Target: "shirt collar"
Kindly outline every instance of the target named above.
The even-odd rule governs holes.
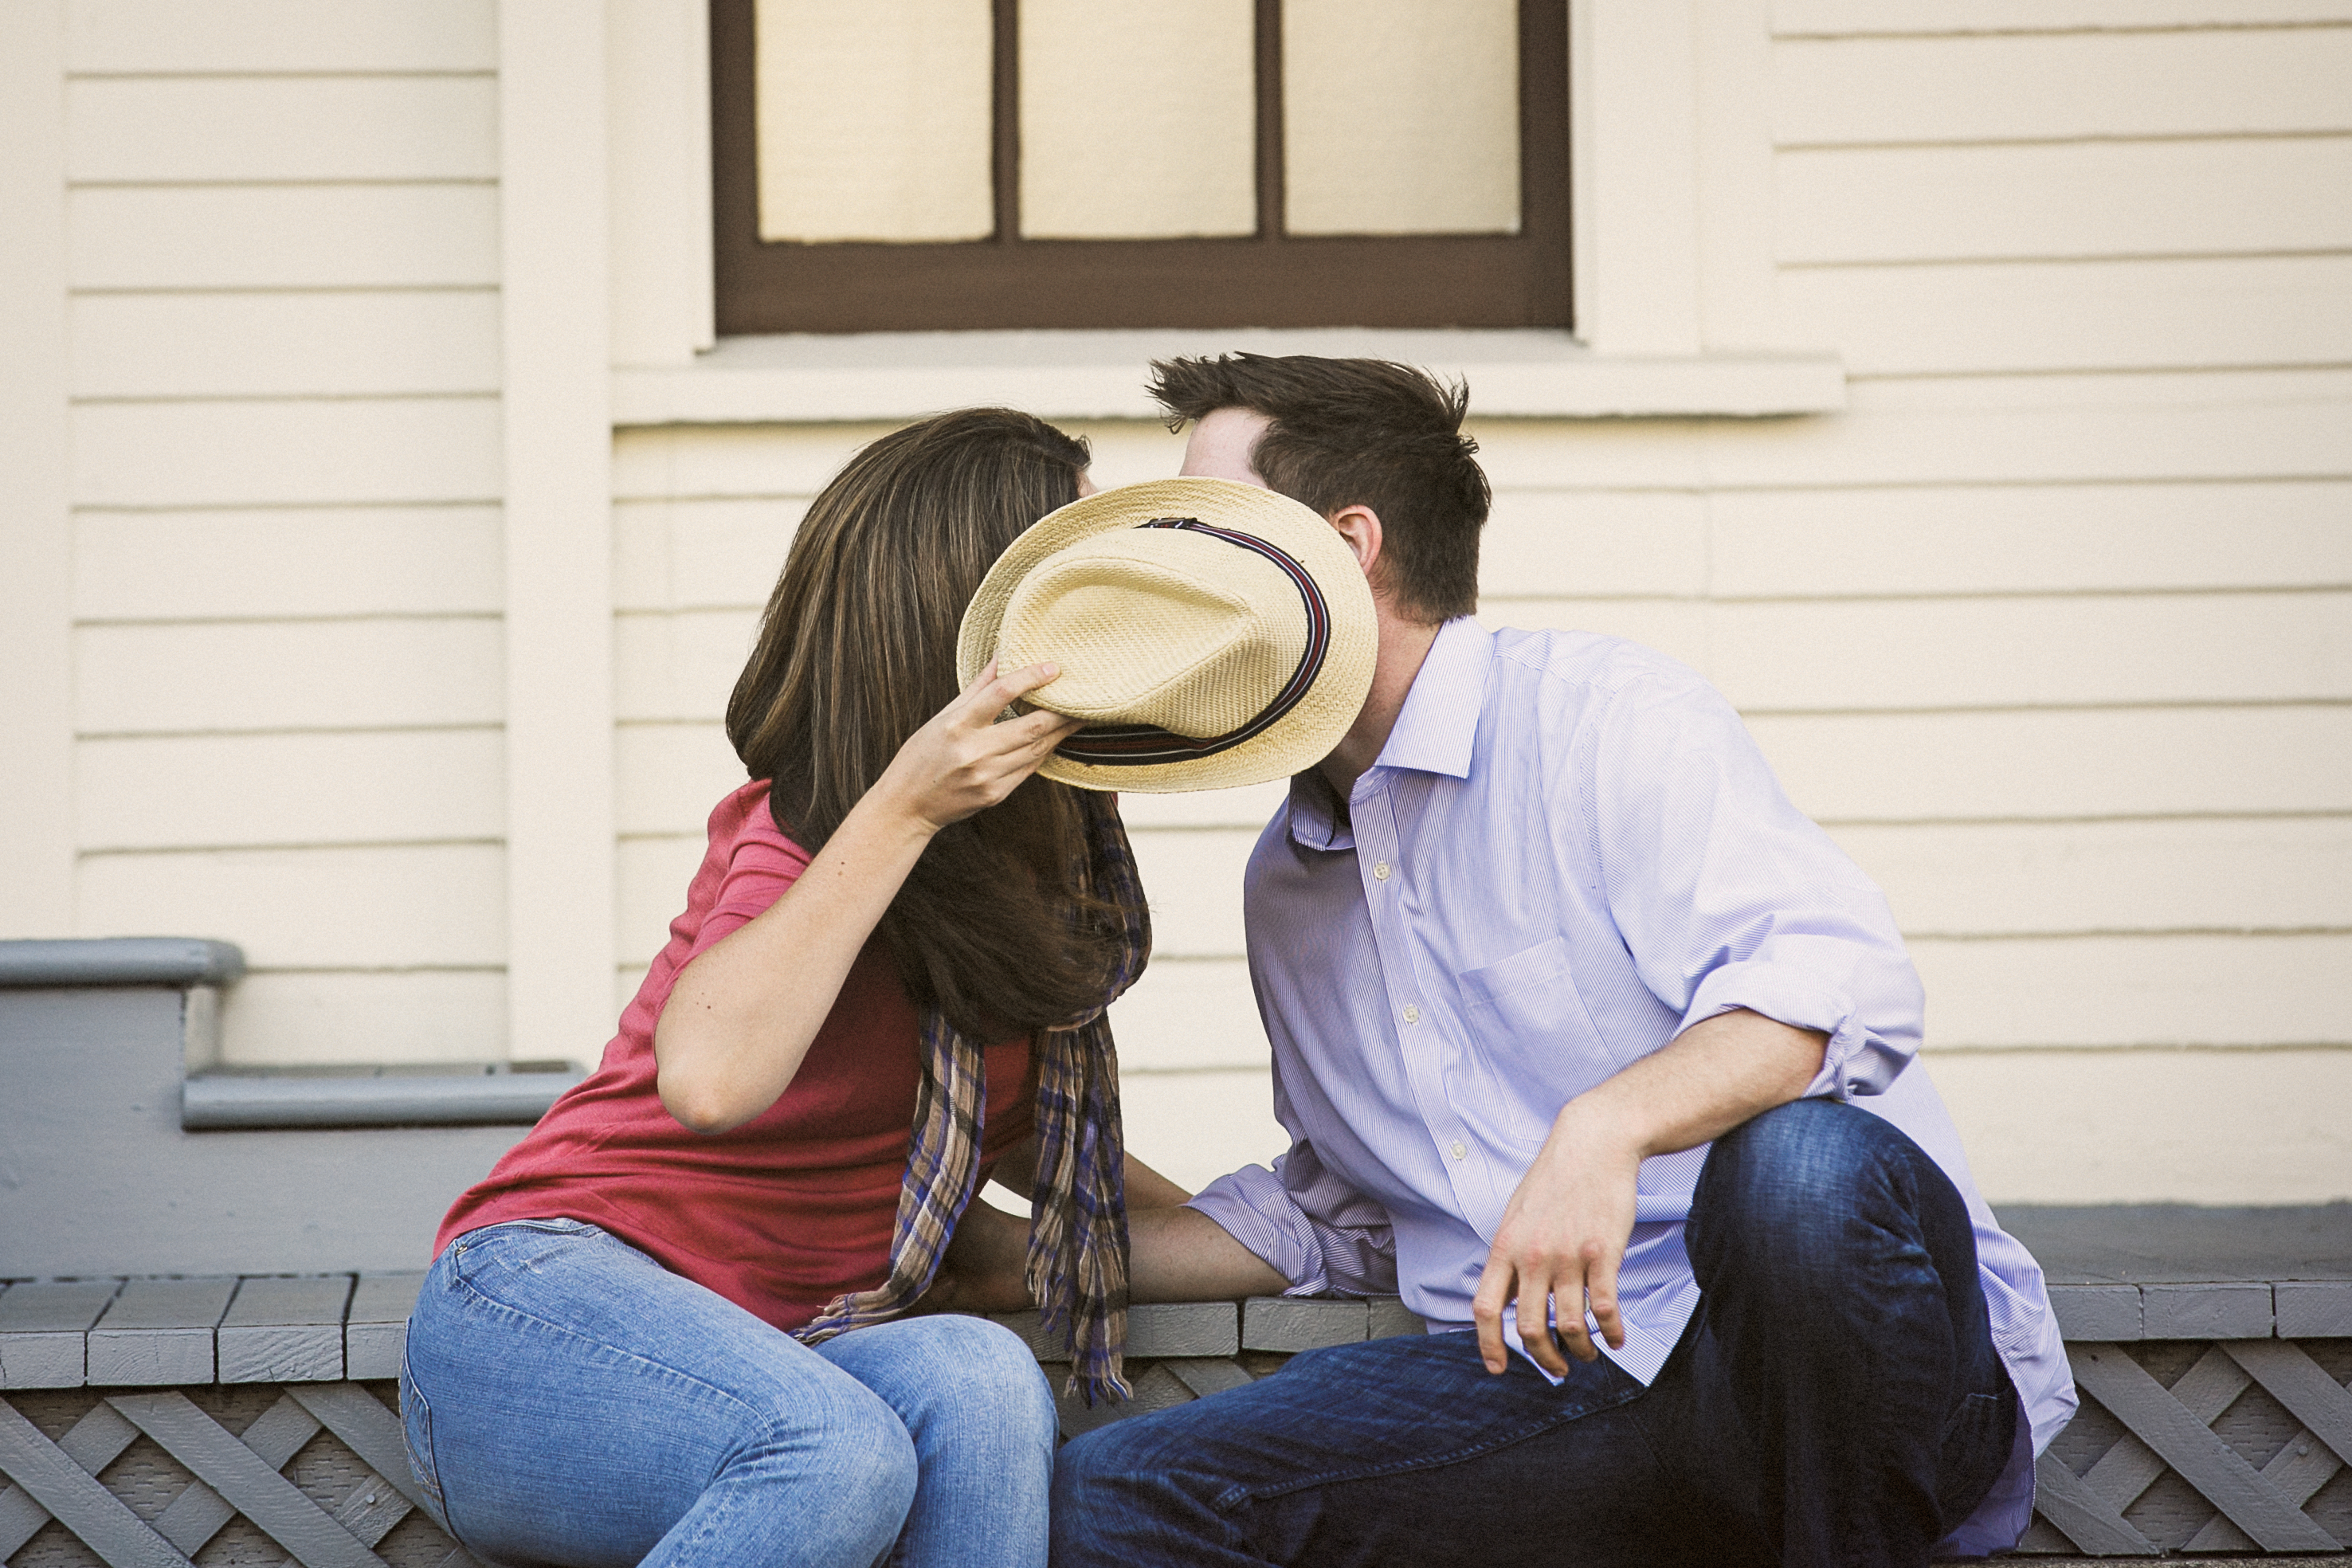
[[[1373,766],[1440,773],[1464,779],[1470,775],[1476,730],[1495,648],[1495,636],[1466,616],[1450,621],[1441,628],[1414,679],[1389,737]]]

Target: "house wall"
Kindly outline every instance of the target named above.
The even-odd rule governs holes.
[[[1790,790],[1887,889],[1929,987],[1929,1060],[1996,1199],[2287,1201],[2352,1195],[2352,6],[2326,0],[2225,7],[2180,0],[1779,0],[1768,57],[1776,341],[1843,353],[1850,407],[1803,419],[1479,420],[1497,504],[1486,547],[1485,621],[1620,632],[1697,665],[1740,706]],[[9,698],[30,757],[69,756],[72,858],[57,900],[15,900],[26,934],[184,931],[239,941],[255,966],[231,1004],[227,1048],[243,1061],[498,1058],[508,1051],[507,696],[502,466],[498,21],[490,0],[352,0],[327,11],[278,0],[74,0],[61,8],[63,361],[71,443],[57,529],[13,501],[11,550],[60,563],[46,619],[33,574],[11,589],[12,637],[71,662],[70,735],[25,679]],[[616,1002],[661,942],[713,800],[740,776],[716,721],[800,507],[877,424],[630,427],[612,447]],[[1117,1014],[1138,1151],[1191,1180],[1279,1149],[1240,952],[1238,871],[1271,791],[1129,802],[1160,935],[1155,968]],[[1083,422],[1105,483],[1172,472],[1178,443],[1148,422]],[[8,864],[44,865],[37,835],[18,831]]]

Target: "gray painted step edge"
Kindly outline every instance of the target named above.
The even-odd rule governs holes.
[[[420,1125],[534,1124],[562,1094],[584,1079],[586,1073],[572,1064],[551,1070],[509,1070],[501,1063],[498,1068],[439,1073],[331,1074],[223,1073],[191,1075],[182,1085],[181,1126],[191,1131]]]
[[[245,955],[236,944],[215,940],[180,937],[133,937],[100,939],[44,939],[0,941],[0,988],[56,988],[109,986],[165,986],[226,985],[245,973]]]

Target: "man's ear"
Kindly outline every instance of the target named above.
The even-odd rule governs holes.
[[[1350,547],[1368,580],[1377,582],[1374,570],[1381,553],[1383,540],[1382,526],[1377,514],[1369,507],[1356,505],[1344,508],[1330,517],[1330,522]]]

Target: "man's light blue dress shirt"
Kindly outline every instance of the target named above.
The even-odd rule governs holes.
[[[1807,1093],[1848,1100],[1899,1126],[1940,1164],[1969,1205],[1995,1342],[2018,1389],[2032,1436],[1954,1544],[1978,1552],[2011,1543],[2030,1519],[2032,1459],[2074,1411],[2075,1396],[2039,1267],[1979,1195],[1948,1115],[1916,1054],[1922,1034],[1923,994],[1883,895],[1820,828],[1790,803],[1731,706],[1686,667],[1634,644],[1587,633],[1489,631],[1457,619],[1437,636],[1377,763],[1356,782],[1343,817],[1318,774],[1301,774],[1252,853],[1244,895],[1250,972],[1274,1053],[1275,1111],[1295,1142],[1272,1170],[1253,1166],[1215,1181],[1192,1203],[1293,1282],[1292,1293],[1395,1291],[1434,1328],[1470,1326],[1472,1299],[1505,1206],[1565,1103],[1706,1018],[1738,1007],[1829,1036],[1823,1067]],[[1706,1147],[1644,1161],[1620,1287],[1627,1344],[1611,1357],[1644,1384],[1656,1376],[1699,1297],[1682,1235]]]

